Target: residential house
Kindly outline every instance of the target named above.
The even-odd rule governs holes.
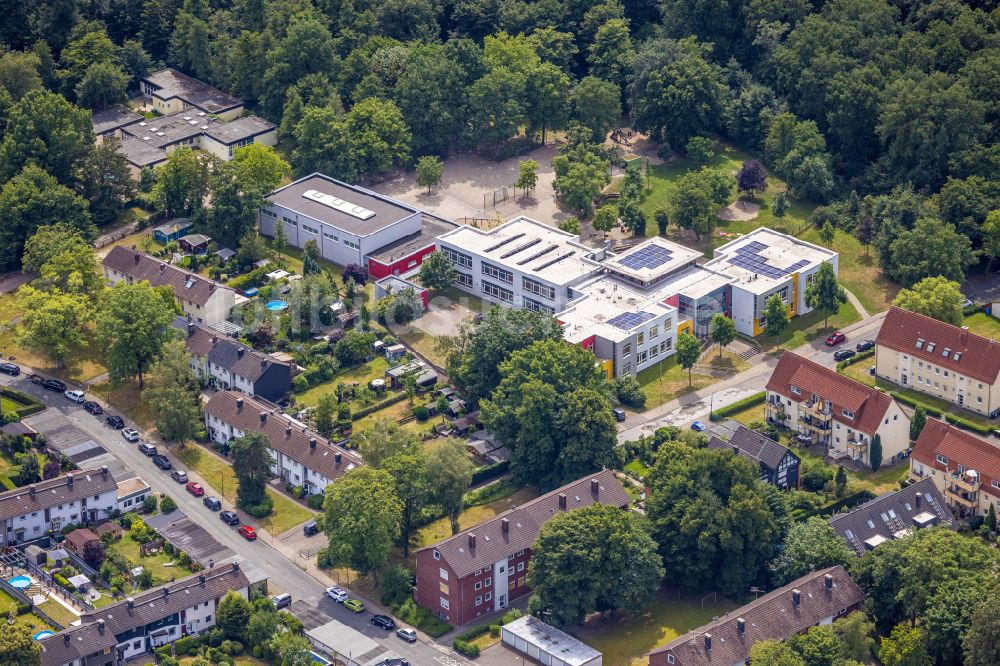
[[[513,601],[529,593],[526,576],[532,547],[544,523],[555,514],[600,503],[625,508],[630,499],[612,471],[604,470],[557,489],[498,515],[491,519],[416,552],[416,585],[414,596],[417,603],[454,625],[463,625],[481,616],[505,608]]]
[[[223,390],[212,395],[205,406],[205,422],[210,438],[221,444],[250,432],[260,432],[268,438],[273,462],[270,471],[288,483],[301,487],[305,495],[323,493],[328,485],[361,464],[362,460],[353,452],[336,446],[309,429],[302,423],[278,411],[274,406],[236,392]]]
[[[67,549],[78,555],[82,555],[87,544],[92,543],[99,543],[100,539],[94,531],[86,528],[77,528],[68,534],[65,541]]]
[[[207,253],[208,247],[212,239],[202,234],[189,234],[182,237],[178,240],[178,246],[181,251],[186,254],[195,254],[202,255]]]
[[[106,466],[99,469],[68,473],[64,476],[42,481],[31,485],[0,493],[0,519],[5,525],[0,540],[0,546],[22,543],[43,537],[50,531],[58,531],[69,525],[88,525],[111,517],[117,507],[117,484]]]
[[[765,416],[769,421],[786,427],[826,449],[826,454],[835,459],[847,458],[861,465],[871,465],[871,445],[876,434],[880,437],[882,462],[888,464],[902,455],[909,445],[909,419],[894,399],[878,389],[864,385],[792,352],[786,352],[781,357],[766,386]]]
[[[156,227],[153,231],[153,236],[156,241],[163,244],[178,240],[192,231],[194,224],[189,218],[176,218]]]
[[[957,530],[957,521],[931,478],[925,478],[900,490],[882,495],[851,510],[833,516],[829,522],[836,532],[847,541],[849,546],[860,556],[887,541],[907,536],[917,529],[935,525],[943,525]]]
[[[116,666],[188,635],[200,634],[215,626],[217,605],[230,590],[247,598],[250,582],[238,563],[221,565],[141,593],[132,598],[99,608],[82,616],[82,623],[40,641],[42,666]]]
[[[395,366],[389,369],[385,372],[385,376],[391,387],[396,388],[402,386],[403,378],[412,374],[415,378],[416,386],[421,389],[425,389],[435,385],[438,379],[438,375],[436,371],[419,361],[412,361],[412,362]]]
[[[1000,342],[971,333],[967,327],[959,327],[894,306],[889,309],[876,338],[875,368],[877,376],[992,418],[1000,417]]]
[[[938,491],[942,493],[946,504],[962,516],[987,515],[991,503],[1000,513],[1000,447],[993,443],[952,425],[929,417],[914,446],[910,463],[910,480],[931,479]]]
[[[118,482],[116,494],[117,500],[117,507],[121,513],[136,512],[140,512],[147,497],[151,491],[150,486],[140,477],[136,476]]]
[[[649,666],[744,666],[749,663],[750,650],[755,643],[767,640],[784,641],[817,625],[827,625],[859,608],[865,600],[864,593],[843,567],[839,565],[812,572],[682,636],[648,653]]]
[[[292,364],[275,359],[269,355],[258,352],[234,339],[220,335],[217,331],[193,322],[184,317],[176,316],[172,325],[185,336],[185,343],[192,357],[191,365],[196,376],[206,379],[213,388],[239,391],[249,396],[258,396],[276,403],[290,392],[292,387]]]
[[[232,120],[239,117],[243,111],[243,102],[239,99],[221,91],[214,87],[171,68],[164,68],[140,78],[140,87],[143,95],[151,100],[154,110],[164,116],[192,109],[203,117],[207,115],[215,116],[223,120]]]
[[[152,286],[171,285],[184,313],[198,323],[209,325],[228,320],[235,305],[236,295],[234,290],[194,273],[177,267],[135,250],[116,245],[103,260],[104,275],[112,285],[124,280],[129,284],[146,281]]]
[[[760,467],[762,480],[783,490],[797,489],[799,485],[799,474],[800,458],[788,449],[766,436],[740,425],[727,441],[712,435],[707,448],[731,450],[738,456],[743,456],[757,463]]]

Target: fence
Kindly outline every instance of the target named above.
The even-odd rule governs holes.
[[[85,612],[95,610],[94,606],[85,600],[74,595],[57,583],[51,575],[29,560],[24,560],[25,567],[32,575],[36,576],[39,582],[44,582],[45,586],[65,600],[78,606]]]
[[[57,630],[61,630],[65,627],[54,620],[43,611],[39,609],[25,593],[11,585],[7,581],[0,579],[0,589],[2,589],[18,601],[29,606],[32,612]]]
[[[94,242],[95,250],[111,244],[136,232],[138,224],[130,224],[123,228],[98,237]]]

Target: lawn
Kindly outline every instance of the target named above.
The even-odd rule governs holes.
[[[765,408],[763,403],[751,406],[739,412],[733,414],[728,417],[748,426],[754,422],[764,422],[765,418]]]
[[[499,514],[511,508],[512,505],[519,505],[538,497],[538,493],[534,488],[526,487],[509,496],[490,503],[469,508],[463,511],[459,517],[459,528],[463,530],[490,519]],[[420,530],[417,537],[418,547],[425,547],[452,535],[449,518],[443,518],[429,524]]]
[[[722,597],[715,601],[710,598],[704,600],[704,607],[700,595],[678,597],[677,593],[660,590],[653,601],[636,613],[615,615],[605,620],[598,616],[591,617],[583,626],[572,631],[579,639],[603,653],[604,663],[622,666],[638,666],[646,663],[645,654],[655,648],[663,645],[692,629],[704,624],[736,607],[736,604]]]
[[[16,610],[17,602],[11,595],[4,591],[0,590],[0,617],[6,618],[9,613],[15,612],[15,624],[28,627],[33,634],[42,630],[54,630],[56,629],[31,612],[20,615],[16,615]],[[6,619],[3,621],[6,625]]]
[[[352,368],[341,369],[331,380],[317,385],[296,396],[296,402],[302,406],[311,407],[317,404],[321,396],[327,393],[335,393],[337,384],[342,383],[348,386],[354,383],[358,383],[359,387],[368,385],[371,380],[384,377],[386,371],[389,367],[388,361],[382,356],[378,356],[369,362]],[[357,404],[351,407],[356,408]]]
[[[142,399],[142,393],[136,382],[130,382],[117,389],[112,389],[108,381],[91,385],[89,390],[107,402],[110,406],[126,415],[146,430],[155,430],[157,416],[152,406]]]
[[[627,463],[624,467],[624,471],[639,480],[643,480],[650,470],[642,461],[637,458]]]
[[[408,400],[404,399],[385,408],[377,411],[353,422],[353,432],[361,432],[370,428],[380,421],[398,422],[399,420],[412,414],[412,408]],[[434,425],[440,423],[440,417],[431,417],[428,421],[422,422],[413,419],[399,427],[403,429],[418,434],[429,431]],[[423,396],[419,396],[415,399],[414,406],[427,405],[428,401]]]
[[[68,627],[73,622],[79,619],[79,616],[72,612],[63,605],[57,601],[50,599],[38,605],[38,609],[42,611],[53,620],[64,627]]]
[[[689,386],[688,372],[677,363],[677,356],[673,355],[665,361],[647,368],[638,373],[637,379],[646,398],[645,410],[675,399],[687,393],[704,388],[720,380],[722,377],[699,373],[697,368],[693,369]],[[699,363],[710,366],[721,371],[725,374],[735,374],[749,368],[750,364],[734,354],[725,351],[721,359],[717,352],[713,347],[703,355]]]
[[[412,348],[421,356],[432,364],[440,368],[444,368],[446,363],[446,358],[438,349],[438,338],[416,327],[411,325],[404,331],[397,332],[397,336],[401,341]]]
[[[839,253],[838,262],[838,274],[841,284],[855,295],[867,311],[872,314],[888,309],[901,287],[888,278],[879,267],[877,257],[866,251],[860,242],[851,234],[838,229],[831,248]],[[811,227],[798,236],[804,240],[823,246],[817,228]]]
[[[842,305],[838,314],[829,316],[828,324],[824,326],[827,316],[825,312],[817,310],[791,319],[788,327],[779,336],[772,336],[765,333],[754,338],[764,352],[774,351],[779,348],[792,349],[808,343],[818,338],[825,338],[829,333],[846,327],[860,320],[861,316],[850,302]]]
[[[970,331],[975,334],[988,338],[996,338],[1000,339],[1000,319],[993,317],[982,312],[978,312],[965,318],[963,325],[968,326]]]
[[[160,582],[168,581],[172,578],[179,578],[192,574],[191,570],[178,564],[176,556],[167,555],[163,550],[144,557],[140,556],[140,544],[133,540],[127,532],[122,538],[114,542],[112,547],[137,565],[142,566],[147,570]]]
[[[235,666],[267,666],[268,662],[247,655],[234,657]],[[178,662],[181,666],[191,666],[200,657],[194,656],[187,656],[179,659]]]

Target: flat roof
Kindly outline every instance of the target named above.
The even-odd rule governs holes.
[[[179,98],[210,113],[218,113],[243,105],[242,101],[210,85],[171,68],[167,68],[152,73],[141,79],[160,89],[154,94],[162,99]]]
[[[698,251],[660,237],[654,237],[604,260],[605,265],[612,271],[635,279],[645,283],[649,283],[680,269],[702,257],[702,253]]]
[[[594,274],[600,270],[600,264],[591,258],[597,251],[579,243],[575,236],[559,229],[528,217],[519,216],[493,229],[485,231],[466,225],[442,235],[437,240],[453,245],[458,249],[473,253],[492,263],[559,285],[565,285]]]
[[[348,184],[319,173],[313,173],[273,192],[267,198],[267,202],[280,206],[358,236],[366,236],[391,226],[418,212],[415,208],[358,186]],[[317,195],[329,195],[372,213],[367,219],[350,214],[313,198]]]
[[[706,263],[706,267],[720,271],[738,278],[740,287],[756,294],[765,293],[786,282],[792,274],[811,269],[823,262],[833,259],[837,253],[786,234],[780,233],[765,227],[761,227],[716,249],[712,260]]]
[[[276,130],[276,125],[256,115],[238,117],[228,122],[212,122],[208,124],[208,129],[204,131],[206,135],[219,142],[228,145],[250,138],[258,136]]]
[[[514,635],[539,648],[546,653],[555,657],[568,666],[583,666],[598,658],[602,657],[602,653],[572,636],[530,615],[525,615],[502,626],[503,631]]]
[[[120,146],[119,150],[123,153],[129,163],[137,167],[141,167],[152,166],[166,161],[167,157],[166,152],[161,148],[155,146],[136,138],[127,138],[120,142]]]
[[[123,130],[126,134],[139,140],[144,144],[158,148],[163,148],[177,142],[195,137],[203,133],[211,121],[206,117],[199,118],[194,110],[189,109],[175,113],[148,120],[143,119],[138,122],[125,126]]]
[[[729,284],[737,282],[737,278],[696,264],[683,269],[674,275],[669,276],[666,280],[655,285],[650,291],[664,298],[677,294],[681,294],[694,300],[701,298]]]
[[[422,219],[422,228],[419,233],[410,235],[400,239],[381,248],[376,253],[370,254],[369,258],[387,266],[435,243],[438,237],[452,230],[456,229],[459,225],[434,218],[425,215]]]
[[[613,278],[600,277],[574,289],[584,294],[569,307],[556,315],[558,321],[562,322],[565,340],[577,343],[596,333],[603,338],[617,342],[625,339],[638,329],[645,327],[648,322],[673,312],[675,308],[663,303],[656,298],[638,291]]]
[[[114,107],[103,111],[93,112],[92,116],[93,128],[94,134],[99,135],[120,128],[126,125],[143,119],[144,117],[123,107]]]

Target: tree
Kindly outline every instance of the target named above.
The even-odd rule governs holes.
[[[93,569],[98,570],[105,559],[105,553],[100,543],[96,541],[88,541],[84,546],[82,552],[82,559]]]
[[[736,175],[737,191],[742,194],[746,192],[753,199],[756,193],[766,191],[767,187],[767,174],[766,170],[759,160],[753,159],[744,162]]]
[[[43,90],[31,90],[12,106],[7,115],[6,126],[0,146],[0,180],[10,179],[32,162],[62,184],[70,184],[73,180],[74,169],[91,148],[94,140],[92,120],[88,112],[71,104],[61,95]]]
[[[646,221],[645,216],[636,198],[622,198],[619,204],[619,215],[623,225],[635,236],[641,236],[645,234]]]
[[[784,585],[814,570],[837,565],[845,566],[854,560],[854,553],[848,547],[843,538],[838,535],[826,519],[814,516],[803,522],[794,524],[789,530],[780,553],[772,565],[776,585]]]
[[[764,666],[806,666],[801,656],[786,643],[775,639],[769,639],[755,642],[750,648],[750,662]]]
[[[878,433],[873,437],[870,452],[870,463],[873,471],[878,471],[881,465],[883,454],[880,435]]]
[[[847,302],[847,292],[840,286],[832,265],[824,261],[814,275],[814,279],[808,286],[806,292],[806,303],[810,308],[825,310],[824,329],[828,323],[828,318],[831,314],[836,315],[839,311],[841,305]]]
[[[996,612],[996,604],[1000,596],[1000,589],[994,584],[990,589],[987,597],[974,608],[971,618],[971,624],[963,640],[963,644],[965,659],[963,663],[967,666],[989,666],[1000,663],[1000,616]]]
[[[229,453],[233,461],[232,467],[238,483],[237,494],[237,505],[248,512],[254,507],[265,504],[267,483],[271,475],[270,469],[272,462],[269,439],[261,432],[247,432],[242,436],[229,441]]]
[[[286,629],[278,631],[270,640],[269,645],[277,664],[284,666],[309,666],[315,662],[311,655],[312,645],[306,637]]]
[[[892,633],[882,640],[878,655],[880,662],[885,666],[929,666],[932,662],[927,651],[926,640],[921,628],[900,624],[893,628]]]
[[[27,452],[20,466],[18,478],[20,486],[25,486],[37,482],[40,477],[40,467],[37,456],[32,452]]]
[[[356,434],[352,438],[352,447],[358,451],[367,464],[377,468],[382,468],[387,460],[397,455],[415,450],[418,446],[418,440],[414,434],[402,428],[396,423],[385,420],[379,420],[371,428]]]
[[[316,428],[323,436],[329,437],[333,431],[337,415],[337,404],[335,395],[331,393],[325,393],[320,397],[313,415]]]
[[[777,336],[781,334],[790,323],[788,311],[788,307],[778,294],[776,293],[769,296],[765,302],[762,320],[766,333],[771,336]]]
[[[613,229],[618,220],[619,214],[617,207],[612,204],[607,204],[598,208],[592,221],[592,225],[595,230],[605,233]]]
[[[864,612],[854,612],[835,621],[832,627],[840,642],[840,656],[846,660],[853,660],[865,664],[875,652],[876,641],[873,637],[875,633],[875,626]]]
[[[961,291],[961,287],[958,282],[939,276],[925,278],[916,283],[910,289],[902,289],[894,300],[893,305],[957,326],[961,326],[964,318],[963,313],[963,303],[965,298]]]
[[[819,230],[820,239],[829,247],[832,247],[833,239],[834,241],[836,231],[832,223],[827,219]]]
[[[935,218],[924,218],[917,220],[914,228],[900,232],[890,244],[891,260],[885,267],[888,273],[905,287],[910,287],[924,278],[939,276],[958,282],[964,282],[966,268],[975,261],[977,252],[973,252],[969,238],[957,232],[954,226]]]
[[[696,364],[701,352],[701,345],[697,338],[687,331],[683,331],[677,338],[676,353],[677,359],[682,368],[688,371],[689,377],[689,388],[692,384],[692,368]]]
[[[27,51],[8,51],[0,57],[0,85],[9,93],[12,102],[19,100],[30,91],[43,88],[43,82],[39,73],[40,61],[38,55]]]
[[[157,428],[159,433],[165,440],[182,443],[194,437],[202,426],[201,413],[200,387],[191,367],[191,356],[182,340],[171,340],[163,345],[162,351],[149,370],[149,384],[142,396],[152,407],[157,415]]]
[[[569,93],[570,117],[590,130],[594,141],[602,143],[608,133],[621,114],[621,95],[618,85],[594,76],[585,76]]]
[[[658,234],[665,237],[670,220],[669,211],[665,208],[657,208],[654,212],[654,218],[656,222],[658,230]]]
[[[317,171],[331,174],[342,179],[351,180],[357,178],[357,167],[350,135],[340,115],[336,110],[325,107],[305,107],[301,120],[295,125],[293,131],[295,147],[292,153],[292,162],[296,174],[303,175]]]
[[[377,571],[387,563],[393,543],[398,537],[403,508],[397,496],[393,477],[389,472],[367,465],[350,471],[327,491],[324,503],[324,529],[330,540],[328,555],[334,566],[349,566],[363,575],[371,574],[375,579]]]
[[[52,360],[58,368],[64,367],[66,359],[70,354],[87,346],[88,340],[85,330],[91,311],[87,303],[75,295],[58,291],[46,292],[25,285],[18,291],[18,301],[23,313],[18,324],[16,339],[19,345],[43,354]]]
[[[0,663],[7,664],[17,664],[23,666],[41,666],[41,648],[40,643],[34,640],[31,625],[18,623],[6,626],[0,633]]]
[[[538,162],[532,159],[519,161],[519,169],[518,178],[515,184],[515,189],[519,189],[523,190],[526,196],[529,190],[534,190],[537,184],[537,176]]]
[[[533,591],[532,605],[543,609],[560,624],[580,624],[588,614],[597,611],[637,610],[653,597],[664,574],[657,546],[649,534],[643,518],[612,506],[598,503],[587,507],[557,514],[544,524],[532,549],[532,560],[527,580]],[[622,571],[629,571],[629,576],[622,576]]]
[[[174,217],[190,217],[203,206],[210,182],[208,165],[189,147],[183,146],[174,150],[169,154],[165,163],[156,169],[157,179],[153,192],[153,198],[167,215]]]
[[[311,275],[317,275],[323,273],[319,263],[321,257],[318,244],[315,239],[310,239],[303,245],[303,277]]]
[[[714,142],[711,138],[703,136],[694,136],[689,139],[685,146],[685,153],[688,158],[699,164],[705,164],[714,154],[713,146]]]
[[[428,190],[428,196],[431,192],[432,188],[440,184],[444,171],[444,165],[438,157],[431,155],[421,157],[417,162],[416,167],[416,184],[422,187],[426,186]]]
[[[100,226],[110,224],[134,197],[136,193],[136,184],[131,176],[129,164],[121,150],[120,139],[110,135],[90,150],[80,164],[78,172],[79,185],[78,190],[82,197],[87,200],[94,223]]]
[[[987,514],[986,523],[989,529],[993,532],[997,532],[997,518],[996,511],[995,507],[991,504],[990,509]]]
[[[790,647],[801,656],[807,666],[833,666],[839,656],[839,643],[836,635],[831,626],[827,625],[811,626],[805,633],[796,634],[788,639]]]
[[[722,357],[722,352],[724,347],[728,347],[736,337],[736,327],[734,321],[723,313],[716,313],[711,320],[709,330],[709,338],[715,343],[719,344],[719,356]]]
[[[678,182],[678,186],[669,194],[668,201],[671,219],[681,228],[693,231],[698,239],[712,232],[717,222],[716,209],[729,203],[731,191],[731,182],[730,177],[703,166],[702,170],[686,172]]]
[[[280,254],[284,253],[288,247],[287,236],[285,230],[285,225],[283,221],[277,221],[275,225],[275,236],[273,242],[273,247],[276,252]]]
[[[249,620],[246,626],[244,639],[245,643],[252,646],[263,645],[273,636],[277,634],[280,624],[279,614],[275,612],[273,608],[257,610],[251,613]]]
[[[237,641],[245,640],[253,612],[251,604],[243,595],[231,590],[220,601],[216,610],[216,623],[222,631],[226,639]]]
[[[109,62],[97,62],[90,65],[75,90],[77,100],[81,106],[95,110],[104,110],[123,102],[127,99],[126,92],[130,77],[117,65]]]
[[[289,165],[272,147],[259,143],[255,143],[237,149],[234,153],[231,163],[235,170],[240,188],[243,193],[253,199],[254,203],[253,208],[256,209],[265,196],[278,187],[282,180],[291,174],[291,169]]]
[[[447,53],[446,47],[438,44],[422,44],[409,49],[405,67],[397,80],[393,95],[413,136],[412,154],[423,155],[445,155],[450,147],[460,142],[466,129],[464,125],[468,115],[468,102],[465,94],[466,84],[466,73],[461,64]]]
[[[353,159],[359,174],[365,175],[387,171],[395,165],[409,161],[412,137],[399,109],[394,102],[373,98],[368,98],[356,104],[344,119],[345,128],[350,137]]]
[[[469,106],[472,124],[478,138],[492,143],[498,155],[502,144],[517,132],[525,116],[526,79],[523,73],[512,71],[505,67],[493,68],[481,78],[474,82],[468,92]]]
[[[446,439],[436,444],[426,453],[424,463],[432,501],[441,507],[449,518],[453,535],[459,531],[458,518],[464,508],[463,497],[471,484],[473,469],[472,463],[469,459],[461,442],[454,439]]]
[[[417,447],[412,448],[392,456],[382,462],[382,468],[391,474],[395,483],[395,494],[401,505],[399,524],[399,539],[404,557],[409,555],[410,542],[415,535],[416,524],[419,513],[430,499],[431,488],[429,485],[423,452]]]
[[[97,312],[97,340],[104,351],[105,361],[112,385],[117,386],[137,376],[140,389],[144,386],[144,375],[161,352],[164,345],[173,335],[171,324],[175,311],[173,290],[170,286],[152,287],[145,281],[131,284],[121,281],[108,291]]]
[[[791,205],[785,192],[779,192],[775,197],[772,207],[773,214],[779,219],[783,218]]]
[[[962,663],[963,648],[962,643],[971,626],[973,614],[977,606],[987,597],[988,593],[984,586],[974,585],[970,586],[963,580],[953,580],[942,585],[929,599],[921,621],[926,638],[927,649],[935,664],[957,664]]]
[[[434,252],[422,260],[419,272],[419,278],[422,286],[438,291],[443,291],[452,285],[456,277],[455,269],[450,259],[441,252]]]
[[[39,277],[32,283],[36,288],[48,292],[59,292],[83,297],[89,303],[104,289],[104,279],[97,273],[94,247],[84,239],[77,230],[64,224],[59,223],[41,227],[26,241],[23,256],[23,270],[39,273]]]

